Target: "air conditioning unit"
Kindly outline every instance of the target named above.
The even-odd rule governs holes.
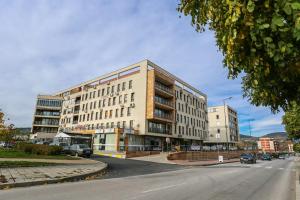
[[[135,103],[131,103],[130,105],[133,109],[135,107]]]

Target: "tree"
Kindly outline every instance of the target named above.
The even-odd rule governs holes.
[[[292,101],[300,102],[300,4],[299,0],[194,0],[181,0],[177,10],[185,15],[191,16],[191,22],[197,31],[201,32],[208,28],[214,31],[217,44],[224,57],[223,62],[225,67],[229,69],[228,77],[233,79],[238,77],[238,75],[242,75],[244,97],[248,99],[251,103],[257,106],[269,106],[273,112],[277,111],[281,108],[285,111]]]
[[[6,143],[9,143],[13,141],[15,133],[15,129],[13,124],[11,124],[7,126],[3,123],[5,122],[4,120],[4,116],[5,116],[3,112],[0,109],[0,141],[2,141]]]
[[[300,139],[300,105],[295,102],[293,102],[286,112],[284,116],[283,117],[283,123],[287,132],[288,133],[290,138],[295,139]]]

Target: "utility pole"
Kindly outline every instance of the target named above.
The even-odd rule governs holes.
[[[224,111],[225,127],[226,139],[227,148],[226,146],[227,150],[227,157],[229,161],[229,143],[227,129],[227,120],[226,113],[227,113],[225,109],[226,105],[226,100],[228,100],[232,99],[232,97],[228,97],[228,98],[223,99]]]

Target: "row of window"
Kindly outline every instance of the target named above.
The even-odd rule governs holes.
[[[108,95],[115,92],[116,89],[116,92],[125,91],[126,89],[126,82],[122,82],[122,84],[119,84],[106,87],[107,88],[99,89],[97,92],[97,97],[96,95],[96,91],[92,91],[88,93],[83,94],[81,98],[82,100],[83,101],[94,98],[102,96]],[[132,89],[132,81],[131,79],[128,83],[128,89]]]
[[[185,107],[183,103],[182,104],[178,102],[176,106],[177,111],[184,112],[190,115],[196,116],[202,118],[200,117],[205,118],[205,113],[190,107],[188,104],[185,104]]]
[[[100,129],[109,128],[130,128],[130,129],[134,128],[134,125],[133,120],[130,120],[129,122],[129,126],[127,126],[127,122],[126,121],[110,122],[105,123],[91,124],[87,124],[86,126],[88,130]]]
[[[110,98],[109,98],[92,102],[88,103],[82,105],[82,111],[90,109],[90,110],[95,109],[98,105],[98,108],[105,107],[106,105],[109,106],[113,106],[117,104],[117,97],[112,97]],[[123,97],[121,94],[118,98],[118,104],[127,103],[128,95],[126,94],[125,93]],[[133,102],[134,102],[135,94],[136,93],[131,93],[130,97],[130,101]]]
[[[61,107],[62,103],[62,101],[60,100],[44,99],[38,99],[37,102],[37,106],[41,106],[54,107]]]
[[[114,110],[113,109],[109,110],[96,112],[92,111],[91,113],[79,115],[79,122],[91,121],[95,120],[108,119],[113,117],[114,116],[116,118],[125,116],[125,109],[126,111],[126,116],[131,116],[132,114],[132,108],[130,107],[126,107],[128,108],[118,108]],[[63,118],[61,121],[62,124],[71,122],[71,118]],[[75,120],[73,120],[73,124]]]
[[[181,135],[193,136],[196,137],[205,138],[206,136],[206,131],[203,131],[199,129],[184,127],[186,126],[179,126],[178,124],[177,129],[177,133]]]
[[[176,90],[176,98],[181,100],[193,106],[197,106],[195,107],[198,108],[205,109],[206,107],[206,103],[201,102],[201,101],[193,96],[192,98],[190,95],[183,94],[181,91]]]
[[[183,123],[187,125],[191,124],[192,125],[198,127],[202,127],[204,130],[206,126],[204,121],[202,121],[198,119],[188,117],[177,113],[176,117],[176,121],[179,123]]]

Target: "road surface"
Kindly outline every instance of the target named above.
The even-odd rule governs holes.
[[[260,161],[254,165],[242,165],[238,163],[234,163],[218,166],[185,168],[172,171],[162,172],[151,174],[87,181],[49,185],[38,186],[26,188],[19,188],[0,191],[0,199],[7,200],[107,200],[191,200],[261,200],[291,200],[295,199],[295,171],[293,168],[293,160],[287,160]]]

